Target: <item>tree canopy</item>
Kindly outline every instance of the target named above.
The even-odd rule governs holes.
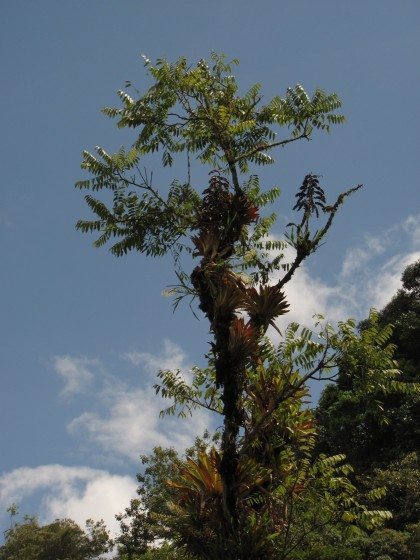
[[[24,522],[14,524],[6,533],[5,544],[0,547],[0,560],[89,560],[97,559],[111,549],[111,542],[103,522],[95,522],[88,520],[87,525],[87,532],[83,531],[72,519],[60,519],[46,525],[40,525],[36,518],[28,518]]]

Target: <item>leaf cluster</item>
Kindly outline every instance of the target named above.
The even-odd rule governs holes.
[[[79,220],[75,227],[83,232],[99,232],[100,234],[94,244],[95,247],[101,247],[111,240],[121,238],[111,246],[111,252],[116,256],[122,256],[133,249],[151,256],[161,256],[172,250],[179,251],[183,248],[179,241],[194,221],[195,208],[199,200],[197,194],[189,185],[173,181],[165,198],[153,186],[152,178],[138,168],[136,164],[138,157],[132,160],[133,154],[137,150],[131,150],[127,155],[123,149],[110,157],[102,148],[97,148],[99,159],[88,152],[84,152],[83,168],[94,174],[94,178],[79,182],[75,185],[81,189],[91,189],[95,191],[106,188],[112,192],[112,199],[109,205],[91,195],[86,195],[85,200],[97,219],[93,220]],[[132,162],[137,167],[137,176],[127,176],[126,171],[131,168]]]
[[[144,57],[145,65],[154,82],[147,92],[138,99],[134,99],[125,91],[118,92],[122,104],[121,108],[104,108],[104,113],[113,118],[118,118],[118,127],[133,127],[140,131],[135,145],[144,153],[161,151],[163,165],[171,165],[175,154],[184,151],[196,153],[199,161],[213,165],[219,163],[239,163],[242,172],[246,172],[249,164],[267,164],[273,161],[267,152],[271,148],[302,137],[309,138],[314,128],[329,131],[330,125],[344,123],[344,117],[334,112],[342,106],[337,94],[327,94],[318,88],[311,99],[300,84],[287,89],[285,97],[276,96],[267,105],[262,105],[261,84],[255,84],[243,95],[239,95],[239,88],[232,72],[238,61],[227,62],[225,56],[212,53],[210,64],[202,59],[194,66],[189,66],[185,58],[180,58],[174,64],[160,58],[154,65]],[[275,127],[290,127],[290,137],[284,141],[277,141]]]

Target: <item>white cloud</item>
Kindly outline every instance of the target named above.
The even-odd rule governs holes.
[[[182,369],[185,365],[185,361],[186,357],[181,348],[169,340],[165,339],[163,343],[163,350],[162,354],[157,356],[149,353],[136,352],[126,353],[122,356],[135,366],[142,366],[150,373],[155,374],[161,370],[171,370]]]
[[[378,235],[366,236],[363,246],[350,248],[346,253],[340,273],[336,279],[321,279],[312,275],[306,262],[301,265],[289,283],[284,287],[291,311],[279,320],[280,329],[292,321],[311,326],[313,322],[312,317],[316,312],[325,316],[328,321],[335,321],[352,317],[359,319],[365,318],[371,307],[380,309],[389,301],[401,286],[401,275],[406,266],[420,258],[420,215],[410,216],[401,223],[392,226]],[[292,261],[293,255],[288,249],[287,260]],[[272,280],[277,280],[280,275]]]
[[[173,418],[161,419],[158,412],[169,403],[156,396],[149,377],[144,387],[136,387],[115,377],[104,368],[99,360],[92,360],[85,357],[55,356],[52,366],[64,381],[64,387],[60,394],[67,396],[84,391],[91,398],[92,408],[85,411],[68,424],[67,429],[73,435],[80,436],[83,443],[89,442],[90,455],[93,449],[103,450],[107,459],[130,459],[137,463],[140,454],[150,452],[154,446],[174,447],[182,451],[191,444],[197,435],[201,435],[209,423],[206,415],[198,411],[194,418],[194,423]],[[129,476],[114,475],[107,471],[86,467],[68,467],[60,465],[46,465],[34,468],[23,467],[0,476],[0,507],[4,510],[12,503],[35,497],[39,502],[37,509],[42,522],[48,522],[56,518],[70,517],[83,527],[86,519],[104,519],[108,527],[115,533],[119,528],[114,516],[128,506],[131,498],[135,496],[136,482]],[[148,372],[169,368],[173,369],[182,368],[185,364],[185,355],[179,347],[169,341],[165,341],[161,354],[135,353],[128,358],[131,363],[139,365]],[[95,379],[96,391],[87,391]]]
[[[277,323],[282,332],[289,323],[294,322],[310,327],[314,324],[313,316],[316,314],[321,314],[329,320],[334,321],[341,319],[346,316],[346,311],[348,304],[346,300],[341,301],[339,286],[325,281],[312,275],[306,263],[304,261],[296,271],[291,279],[284,287],[287,301],[290,305],[288,313],[280,317]],[[283,252],[285,256],[285,261],[290,263],[294,260],[295,252],[290,246]],[[284,272],[278,272],[272,276],[272,283],[276,282],[283,276]],[[279,334],[270,328],[270,335],[274,341],[278,341]]]
[[[68,396],[79,393],[84,393],[89,387],[93,381],[94,377],[93,370],[98,367],[99,363],[97,360],[94,360],[83,357],[78,358],[67,356],[55,356],[53,359],[53,366],[56,371],[64,381],[64,386],[60,394],[63,396]]]
[[[386,248],[386,244],[380,239],[376,237],[367,237],[365,240],[365,246],[356,248],[349,249],[346,254],[342,267],[341,276],[345,278],[351,277],[365,267],[368,262],[374,257],[372,256],[383,254]]]
[[[366,313],[371,306],[380,309],[389,302],[401,286],[401,276],[406,266],[420,258],[420,214],[410,216],[400,223],[392,225],[386,230],[377,235],[366,236],[364,247],[351,249],[347,252],[338,281],[343,284],[342,293],[346,293],[353,302],[352,307],[348,310],[358,317]]]
[[[96,397],[100,412],[86,411],[71,421],[67,427],[69,434],[76,436],[80,436],[96,444],[109,455],[127,457],[135,461],[141,454],[150,452],[155,446],[173,447],[182,451],[192,443],[196,436],[202,434],[211,421],[209,415],[204,411],[194,411],[193,422],[175,417],[160,418],[159,412],[172,403],[157,396],[150,379],[143,387],[138,388],[124,382],[108,374],[102,374],[102,390],[97,392]],[[189,379],[190,375],[185,360],[186,356],[180,348],[169,340],[165,340],[161,354],[155,355],[137,352],[122,355],[134,365],[139,365],[150,374],[163,369],[180,369],[185,371],[185,378]]]
[[[172,417],[160,418],[159,414],[160,410],[169,404],[156,396],[153,389],[121,389],[114,393],[113,404],[102,414],[91,412],[86,412],[71,421],[68,426],[69,433],[73,435],[80,435],[99,445],[105,451],[111,454],[118,454],[136,461],[141,454],[150,452],[155,446],[172,447],[182,451],[191,444],[197,435],[201,435],[209,424],[209,417],[205,413],[198,411],[194,412],[193,422]]]
[[[339,293],[337,286],[331,285],[311,275],[306,265],[302,265],[297,271],[292,279],[285,287],[285,291],[289,305],[290,303],[290,311],[283,318],[282,323],[287,324],[293,321],[304,324],[312,324],[312,317],[316,314],[321,314],[331,319],[329,320],[336,320],[343,317],[344,308],[343,304],[331,306],[331,301],[337,301]]]
[[[117,533],[119,527],[114,515],[127,507],[130,501],[136,494],[136,483],[131,477],[111,474],[107,471],[94,469],[87,467],[69,467],[57,464],[40,466],[34,468],[22,467],[0,476],[0,504],[2,511],[13,502],[21,502],[37,492],[42,492],[39,514],[42,522],[46,523],[58,518],[70,517],[83,528],[86,519],[91,518],[95,520],[103,519],[113,534]]]
[[[87,482],[82,490],[78,492],[73,491],[69,494],[48,496],[44,498],[45,507],[51,518],[71,518],[81,525],[86,519],[91,518],[95,520],[104,519],[108,528],[114,535],[118,533],[118,523],[115,519],[115,515],[128,507],[130,500],[136,496],[136,483],[132,477],[104,473]]]
[[[367,286],[367,292],[371,298],[373,307],[380,309],[386,305],[401,287],[401,274],[407,266],[420,258],[420,251],[396,255],[386,261],[375,275],[370,276]]]

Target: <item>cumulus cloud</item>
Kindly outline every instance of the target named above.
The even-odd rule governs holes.
[[[53,367],[57,374],[61,377],[64,382],[64,386],[60,394],[63,396],[68,396],[80,393],[84,393],[89,388],[95,377],[94,371],[99,365],[98,360],[94,360],[83,357],[55,356],[53,359]]]
[[[92,406],[67,424],[67,431],[89,445],[90,458],[95,450],[104,452],[103,457],[115,461],[130,459],[137,463],[140,454],[151,452],[154,446],[174,447],[180,451],[191,445],[197,435],[201,435],[211,422],[208,413],[198,411],[194,416],[194,422],[184,421],[174,417],[160,418],[159,411],[170,403],[156,396],[149,374],[141,387],[115,377],[96,359],[65,356],[55,356],[53,366],[65,383],[61,394],[66,396],[84,392],[90,400]],[[87,518],[102,519],[115,536],[119,530],[114,515],[124,510],[136,493],[136,482],[133,477],[110,473],[110,471],[81,466],[71,467],[56,464],[33,467],[21,467],[0,476],[0,517],[5,523],[4,512],[11,503],[19,503],[24,509],[26,502],[37,502],[36,510],[43,524],[55,519],[68,517],[74,520],[83,528]],[[161,369],[187,369],[185,353],[176,345],[168,340],[163,343],[162,352],[156,355],[138,352],[124,356],[131,364],[147,373]],[[95,379],[95,391],[87,391]]]
[[[347,251],[342,267],[341,276],[343,278],[347,278],[357,273],[366,266],[367,263],[375,256],[383,254],[388,244],[388,241],[374,236],[365,238],[365,243],[363,247],[352,248]]]
[[[288,313],[280,317],[277,322],[279,328],[282,332],[290,322],[296,322],[305,326],[312,327],[314,323],[314,315],[322,315],[330,321],[336,321],[345,318],[349,307],[349,303],[347,297],[343,297],[338,285],[324,280],[313,275],[305,261],[296,271],[291,280],[284,287],[287,301],[290,305]],[[283,252],[285,256],[285,262],[292,262],[295,256],[295,252],[290,246]],[[272,283],[275,283],[283,276],[284,272],[276,272],[271,279]],[[269,332],[274,341],[278,341],[279,334],[271,328]]]
[[[150,378],[143,387],[135,387],[108,374],[104,374],[102,380],[102,390],[96,393],[98,411],[86,411],[72,420],[67,426],[68,432],[96,444],[107,454],[137,460],[140,454],[149,452],[156,446],[173,447],[182,451],[192,443],[197,435],[201,435],[211,422],[208,412],[197,410],[194,414],[194,423],[174,417],[161,418],[159,414],[161,410],[169,406],[169,402],[157,396]],[[161,353],[156,355],[138,352],[123,355],[132,364],[150,374],[162,369],[180,369],[185,371],[185,376],[189,378],[188,367],[185,355],[181,348],[170,341],[166,339]]]
[[[139,389],[134,391],[128,388],[124,390],[119,390],[115,395],[113,404],[104,413],[86,412],[71,421],[68,425],[68,430],[70,434],[87,438],[98,445],[106,452],[112,454],[118,454],[136,461],[140,454],[150,452],[155,446],[174,447],[181,451],[191,444],[196,436],[202,434],[208,424],[207,414],[197,411],[194,415],[194,423],[174,418],[159,418],[159,411],[169,404],[156,397],[153,389],[147,390]]]
[[[150,373],[154,374],[160,370],[172,370],[184,368],[186,356],[181,348],[169,340],[165,339],[163,342],[163,352],[159,355],[154,355],[149,353],[137,352],[126,353],[122,356],[135,366],[141,366]]]
[[[174,447],[182,451],[191,444],[197,435],[201,435],[209,423],[207,416],[198,411],[193,423],[175,418],[159,418],[159,411],[169,403],[156,396],[149,374],[140,387],[112,375],[99,360],[84,357],[56,356],[51,364],[65,383],[60,395],[69,396],[84,392],[92,405],[66,425],[69,433],[80,437],[80,441],[89,443],[90,457],[94,450],[103,451],[105,459],[138,461],[139,454],[150,452],[154,446]],[[58,518],[70,517],[83,527],[86,519],[103,520],[115,535],[119,530],[114,514],[124,510],[136,493],[136,482],[133,477],[114,474],[104,470],[81,466],[74,467],[52,464],[32,468],[28,467],[18,468],[0,476],[0,516],[12,502],[25,505],[26,500],[39,502],[36,508],[42,523],[46,523]],[[148,374],[160,369],[182,369],[187,367],[185,353],[176,345],[168,340],[163,343],[162,351],[156,355],[138,352],[123,356],[135,367]],[[95,392],[90,390],[94,380]]]
[[[401,286],[401,274],[406,266],[420,258],[420,214],[410,216],[400,223],[391,225],[388,229],[377,235],[367,235],[361,246],[350,248],[346,253],[338,277],[332,280],[313,276],[306,262],[298,269],[290,282],[284,287],[290,306],[290,312],[278,321],[281,328],[293,321],[309,326],[313,324],[312,316],[316,313],[321,313],[329,322],[350,317],[361,319],[366,316],[371,307],[381,309],[393,296]],[[289,248],[286,255],[288,261],[293,260],[293,253]],[[278,280],[279,275],[272,280]]]
[[[118,532],[118,524],[115,518],[115,514],[123,510],[129,503],[136,493],[136,483],[131,477],[112,474],[104,470],[93,469],[88,467],[70,467],[57,464],[39,466],[34,468],[22,467],[0,476],[0,508],[3,512],[9,504],[13,502],[20,503],[38,492],[42,493],[39,514],[42,522],[46,523],[58,518],[69,517],[83,527],[86,519],[91,518],[95,520],[104,519],[107,526],[114,535]]]
[[[293,321],[307,325],[313,323],[312,318],[315,314],[319,314],[323,315],[331,320],[337,320],[343,317],[343,313],[345,313],[345,302],[338,303],[340,292],[338,287],[313,276],[306,265],[302,265],[295,274],[292,280],[285,287],[285,291],[289,305],[290,303],[290,311],[283,317],[282,322],[287,324]],[[334,306],[330,305],[333,300],[335,302]]]
[[[393,296],[401,286],[401,275],[406,266],[420,258],[420,214],[408,216],[403,222],[391,225],[388,229],[379,234],[366,236],[364,246],[357,248],[349,249],[346,254],[338,281],[342,286],[342,293],[346,294],[349,301],[352,301],[352,306],[348,309],[357,317],[367,313],[369,307],[382,308]]]
[[[420,251],[414,251],[409,253],[396,255],[390,258],[380,267],[379,271],[368,279],[367,286],[367,292],[373,302],[373,306],[379,309],[385,306],[401,287],[401,275],[403,271],[407,266],[420,258]]]

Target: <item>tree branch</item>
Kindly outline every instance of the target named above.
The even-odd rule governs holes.
[[[249,151],[241,155],[240,155],[233,159],[232,163],[236,163],[243,159],[247,159],[247,158],[251,157],[257,153],[274,148],[280,146],[284,146],[288,144],[299,140],[305,138],[308,140],[310,139],[305,129],[304,132],[295,138],[291,138],[270,144],[264,143]]]
[[[325,225],[310,242],[308,239],[308,247],[306,248],[299,246],[297,239],[297,253],[296,257],[288,271],[283,278],[278,281],[277,285],[281,288],[288,282],[289,282],[295,272],[302,262],[315,250],[330,228],[333,222],[334,217],[346,197],[363,187],[364,185],[360,184],[355,187],[353,187],[342,193],[338,197],[334,205],[330,206],[324,208],[324,212],[328,212],[330,215]],[[304,216],[299,228],[300,230],[305,224],[308,225],[310,215],[306,213],[306,220]]]

